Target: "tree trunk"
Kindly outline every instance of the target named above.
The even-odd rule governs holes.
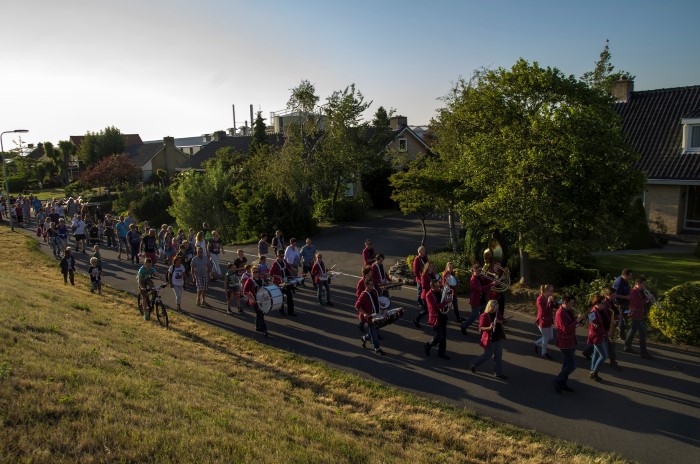
[[[530,279],[529,272],[529,257],[528,253],[524,250],[524,246],[520,241],[519,245],[520,267],[520,274],[521,276],[519,282],[522,285],[528,285]]]
[[[455,227],[454,214],[453,208],[450,206],[448,209],[448,219],[449,235],[452,246],[453,253],[457,253],[458,249],[457,236]]]
[[[427,235],[426,218],[422,216],[420,217],[423,234],[421,242],[421,246],[425,246]]]
[[[340,183],[340,178],[337,178],[335,184],[334,192],[331,201],[331,210],[332,220],[335,221],[336,217],[336,210],[337,198],[339,193]]]

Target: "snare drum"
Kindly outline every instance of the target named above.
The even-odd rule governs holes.
[[[456,287],[457,285],[457,280],[455,276],[454,275],[450,275],[445,278],[447,284],[452,287]]]
[[[260,309],[263,313],[267,313],[272,310],[276,310],[281,308],[283,304],[283,295],[281,289],[276,285],[271,285],[260,288],[257,292],[256,297],[257,303]]]

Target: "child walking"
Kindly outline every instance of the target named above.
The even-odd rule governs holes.
[[[61,260],[59,265],[64,279],[64,284],[67,284],[69,279],[71,284],[71,285],[75,285],[74,281],[75,263],[75,259],[72,254],[72,250],[69,246],[65,250],[64,256]]]
[[[99,266],[99,261],[97,257],[94,256],[89,259],[90,266],[88,272],[90,276],[91,282],[91,293],[94,293],[96,290],[101,296],[101,270]]]

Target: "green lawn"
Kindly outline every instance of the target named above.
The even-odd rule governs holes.
[[[48,189],[35,192],[32,192],[35,196],[41,200],[47,200],[55,198],[65,198],[65,194],[63,188],[56,188],[54,189]]]
[[[613,276],[618,276],[623,268],[631,268],[636,276],[642,275],[648,278],[652,276],[659,292],[664,292],[677,285],[692,280],[700,280],[700,259],[691,254],[657,253],[659,254],[634,255],[615,255],[595,256],[602,274],[608,273]]]

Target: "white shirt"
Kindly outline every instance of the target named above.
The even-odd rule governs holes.
[[[284,256],[285,261],[292,265],[298,265],[300,259],[300,255],[299,251],[296,246],[292,247],[291,245],[286,248]]]
[[[75,231],[74,234],[77,235],[85,235],[85,225],[84,221],[80,220],[75,220],[71,225],[75,227]]]
[[[173,286],[184,286],[184,276],[186,271],[184,266],[181,264],[177,267],[171,266],[171,282]]]

